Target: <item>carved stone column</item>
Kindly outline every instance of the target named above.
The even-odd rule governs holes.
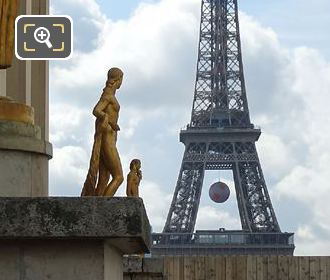
[[[7,49],[13,49],[13,43],[3,40],[3,34],[1,29],[1,40],[0,45],[6,48],[6,58],[1,59],[2,70],[0,70],[0,191],[0,196],[48,196],[48,161],[52,155],[52,146],[48,142],[49,138],[48,97],[48,62],[44,61],[23,61],[19,60],[14,56],[12,60],[12,66],[8,68],[9,64],[10,51]],[[48,0],[20,0],[18,7],[18,15],[41,14],[48,14],[48,10],[49,4]],[[13,34],[14,30],[13,25],[15,18],[14,11],[16,0],[0,0],[0,8],[2,6],[1,23],[7,21],[6,28],[2,23],[1,28],[6,30],[7,34]]]

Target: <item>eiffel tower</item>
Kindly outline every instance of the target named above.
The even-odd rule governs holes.
[[[271,201],[264,178],[255,144],[261,135],[261,131],[252,124],[250,118],[244,77],[239,24],[237,0],[202,0],[199,49],[196,80],[191,119],[187,127],[180,132],[180,141],[186,146],[176,187],[164,229],[162,234],[154,234],[154,245],[153,252],[162,254],[173,253],[169,248],[184,246],[192,248],[203,236],[214,237],[209,241],[214,243],[217,237],[227,235],[229,245],[230,239],[241,240],[245,253],[251,242],[256,246],[254,252],[258,253],[258,246],[264,249],[265,244],[272,248],[267,253],[293,254],[293,234],[281,232]],[[214,231],[194,232],[203,184],[204,175],[206,170],[232,170],[234,180],[242,230],[234,232]],[[218,252],[222,251],[219,244]],[[239,249],[235,252],[242,253]]]

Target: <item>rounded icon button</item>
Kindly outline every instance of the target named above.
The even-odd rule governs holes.
[[[50,41],[50,33],[48,29],[44,27],[38,27],[34,32],[34,39],[39,43],[45,43],[50,50],[53,46]]]
[[[71,17],[63,15],[58,15],[54,16],[48,15],[19,15],[15,21],[15,51],[16,57],[20,60],[66,60],[72,58],[73,46],[73,23]]]

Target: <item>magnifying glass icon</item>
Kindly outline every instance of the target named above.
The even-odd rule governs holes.
[[[34,33],[34,39],[39,43],[45,43],[50,50],[53,46],[51,43],[49,39],[50,37],[50,33],[48,29],[44,27],[40,27],[36,29]]]

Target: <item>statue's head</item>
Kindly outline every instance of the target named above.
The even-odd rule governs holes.
[[[141,167],[141,161],[138,159],[133,159],[130,164],[130,170],[133,170],[135,168],[137,170],[139,170]]]
[[[111,68],[108,72],[108,76],[107,83],[113,86],[117,86],[116,87],[118,90],[121,86],[123,78],[123,71],[118,68]]]

